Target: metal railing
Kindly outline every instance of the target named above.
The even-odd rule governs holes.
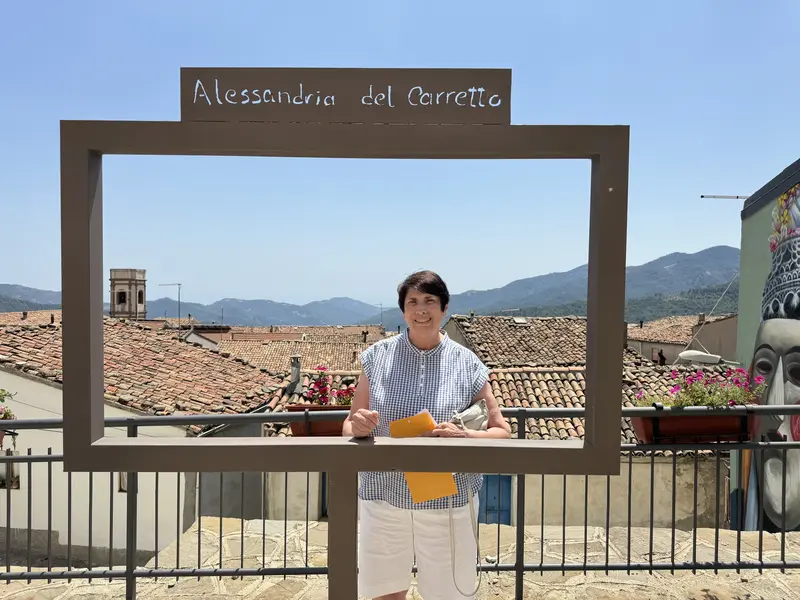
[[[747,441],[747,415],[800,414],[800,406],[680,409],[623,408],[623,417],[655,417],[658,421],[679,416],[742,416],[742,440],[730,442],[696,438],[688,443],[623,444],[619,476],[578,476],[498,474],[484,487],[480,513],[481,570],[514,576],[515,597],[522,598],[524,578],[551,572],[566,573],[704,570],[786,570],[800,567],[787,553],[786,508],[786,459],[788,450],[800,448],[800,442]],[[100,473],[63,473],[63,455],[53,452],[54,444],[20,453],[7,450],[12,439],[15,446],[36,431],[59,437],[62,419],[16,420],[5,438],[6,455],[0,457],[5,472],[0,485],[1,580],[125,580],[127,598],[135,597],[138,579],[162,578],[327,576],[328,567],[311,555],[324,553],[325,473]],[[764,513],[759,513],[756,531],[744,532],[745,517],[740,496],[730,506],[729,478],[747,481],[745,461],[740,459],[731,473],[731,452],[750,449],[763,474],[766,450],[778,451],[783,458],[782,523],[774,524],[775,533],[765,532]],[[347,411],[315,412],[232,415],[108,418],[104,424],[134,437],[147,434],[149,428],[278,423],[343,419]],[[517,437],[525,438],[527,420],[582,418],[584,409],[513,409],[503,409]],[[713,532],[713,557],[705,556],[697,537]],[[719,540],[735,534],[735,553],[729,554]],[[690,556],[682,556],[679,546],[691,539]],[[778,545],[765,546],[765,536],[777,536]],[[759,486],[762,506],[765,488]],[[655,549],[665,541],[666,551]]]

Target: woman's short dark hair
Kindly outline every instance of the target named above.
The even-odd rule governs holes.
[[[398,304],[402,312],[404,312],[406,296],[410,289],[414,289],[422,293],[432,295],[439,298],[441,309],[444,311],[450,300],[450,295],[446,284],[438,274],[432,271],[426,270],[416,272],[410,275],[402,282],[398,288]]]

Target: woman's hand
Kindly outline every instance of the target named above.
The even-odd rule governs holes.
[[[353,436],[359,438],[369,436],[378,425],[379,420],[379,416],[378,412],[369,410],[364,408],[360,408],[352,414],[349,418],[351,424]]]
[[[434,429],[427,435],[434,437],[459,438],[468,437],[468,432],[460,428],[453,423],[447,422],[436,424]]]

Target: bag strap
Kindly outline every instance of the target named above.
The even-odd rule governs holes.
[[[480,547],[477,520],[475,513],[474,502],[474,497],[468,500],[470,515],[470,521],[474,539],[475,539],[477,552],[476,561],[478,576],[478,581],[476,586],[472,592],[468,594],[462,591],[458,584],[456,577],[455,558],[455,538],[453,514],[452,499],[452,495],[448,499],[449,525],[451,565],[452,576],[454,585],[459,593],[463,596],[468,597],[474,597],[479,590],[482,582],[482,571],[480,568]]]

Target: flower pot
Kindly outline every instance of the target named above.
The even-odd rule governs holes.
[[[646,444],[722,442],[743,442],[749,439],[753,423],[753,413],[748,415],[680,416],[658,418],[652,417],[631,417],[632,426],[639,441]]]
[[[293,436],[342,436],[343,420],[335,419],[334,420],[316,421],[301,421],[291,422],[290,426]],[[290,404],[285,408],[289,412],[303,412],[307,409],[309,412],[330,411],[349,411],[350,407],[341,405]]]

